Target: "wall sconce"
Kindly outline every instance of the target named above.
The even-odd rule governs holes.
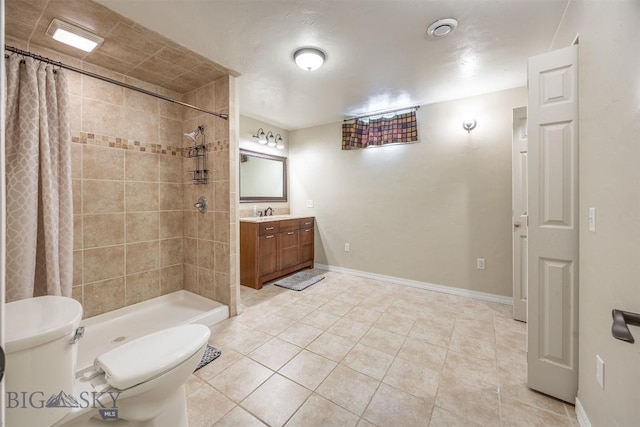
[[[284,143],[283,139],[280,134],[277,134],[275,138],[276,148],[281,150],[284,149]]]
[[[259,128],[255,135],[253,135],[253,138],[256,139],[256,142],[262,145],[266,145],[270,147],[275,147],[281,150],[285,147],[283,139],[280,134],[274,135],[272,131],[265,132],[263,128]]]
[[[275,138],[272,132],[270,131],[268,131],[266,135],[267,142],[267,146],[272,147],[276,147]]]
[[[475,129],[477,125],[477,123],[475,119],[467,119],[465,120],[464,120],[462,125],[465,130],[469,133],[471,132],[471,130]]]
[[[257,139],[257,141],[258,143],[263,145],[267,143],[267,140],[266,135],[263,129],[261,128],[259,128],[256,134],[257,135],[253,135],[253,138]]]

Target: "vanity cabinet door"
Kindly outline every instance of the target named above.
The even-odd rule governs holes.
[[[309,228],[305,228],[300,230],[300,263],[310,261],[312,261],[314,257],[314,231],[313,227]]]
[[[293,266],[299,263],[299,231],[297,230],[291,231],[283,232],[278,235],[279,238],[280,270]]]
[[[258,276],[264,276],[272,273],[278,270],[278,242],[275,234],[259,236],[259,247],[258,256],[259,272]]]

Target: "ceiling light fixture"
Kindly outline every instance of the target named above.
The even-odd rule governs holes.
[[[91,52],[102,43],[104,39],[82,28],[54,18],[47,29],[46,34],[58,41],[87,52]]]
[[[452,33],[456,29],[458,25],[458,21],[453,18],[446,18],[442,19],[439,19],[431,24],[427,29],[427,34],[432,37],[437,38],[441,38],[446,36]]]
[[[325,61],[326,57],[325,53],[319,49],[315,48],[307,47],[309,48],[301,48],[295,51],[293,55],[293,59],[300,68],[307,71],[313,71],[321,67]]]

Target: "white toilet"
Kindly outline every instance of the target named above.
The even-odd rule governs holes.
[[[92,368],[76,375],[77,342],[81,335],[80,321],[82,316],[82,306],[74,299],[55,296],[43,296],[9,303],[5,305],[6,325],[6,426],[13,427],[127,426],[132,427],[180,427],[188,425],[184,384],[201,360],[211,331],[204,325],[192,324],[166,329],[134,340],[97,357]]]

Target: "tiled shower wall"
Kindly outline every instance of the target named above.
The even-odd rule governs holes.
[[[189,171],[193,170],[193,159],[183,158],[184,183],[184,284],[186,289],[212,299],[228,304],[232,315],[236,314],[235,259],[235,246],[230,243],[235,241],[235,201],[235,193],[231,194],[230,177],[230,151],[229,122],[213,116],[190,109],[185,109],[184,133],[191,132],[199,125],[204,126],[208,153],[208,168],[212,169],[209,184],[197,185],[190,184]],[[220,113],[229,114],[229,89],[233,81],[232,77],[226,76],[186,94],[184,101],[202,108]],[[207,213],[199,213],[193,205],[202,195],[210,201]]]
[[[68,71],[72,136],[74,215],[74,271],[73,296],[83,304],[86,318],[184,288],[230,306],[231,315],[236,313],[235,259],[235,213],[229,175],[229,122],[209,115]],[[181,95],[46,49],[30,47],[29,51],[90,71],[222,113],[228,113],[230,78],[226,76],[192,92]],[[193,160],[182,158],[183,133],[190,132],[198,125],[204,125],[209,153],[210,184],[194,186],[189,176]],[[210,201],[208,214],[199,214],[193,206],[200,195],[205,195]]]
[[[91,78],[69,72],[71,93],[74,214],[74,279],[73,296],[83,303],[85,318],[142,301],[183,288],[183,226],[182,143],[183,107]],[[115,79],[123,80],[121,75],[83,63],[83,67]],[[126,82],[154,90],[153,86],[126,78]]]

